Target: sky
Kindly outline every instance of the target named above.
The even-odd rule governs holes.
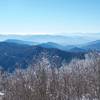
[[[100,0],[0,0],[0,34],[22,34],[20,35],[27,34],[54,34],[52,35],[58,34],[62,34],[66,35],[71,34],[77,34],[87,35],[87,32],[89,35],[93,34],[100,35]]]

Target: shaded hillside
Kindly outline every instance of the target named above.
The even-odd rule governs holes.
[[[38,45],[38,46],[46,48],[54,48],[62,50],[64,50],[64,46],[61,45],[56,43],[50,42],[46,42],[48,43],[43,43]]]
[[[87,50],[95,50],[100,51],[100,40],[98,40],[96,41],[90,42],[84,46],[81,48],[83,48]]]
[[[12,43],[20,44],[33,45],[37,45],[38,43],[37,42],[27,41],[14,39],[8,39],[3,42]]]
[[[88,52],[86,50],[78,47],[75,47],[69,50],[71,52],[75,52],[79,53],[82,52],[80,53],[84,52]]]
[[[16,68],[14,67],[21,66],[19,67],[25,68],[29,65],[34,64],[39,61],[39,59],[44,55],[42,54],[46,54],[47,58],[49,59],[53,66],[54,63],[55,65],[56,63],[57,67],[60,67],[63,60],[66,60],[68,62],[73,58],[84,58],[84,54],[82,53],[71,53],[59,50],[60,49],[55,49],[45,48],[37,46],[20,45],[19,44],[11,43],[1,42],[0,45],[0,66],[1,66],[6,70],[13,70]]]

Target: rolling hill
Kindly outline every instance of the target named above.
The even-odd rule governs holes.
[[[95,40],[97,41],[90,42],[86,44],[84,44],[86,45],[82,47],[83,49],[90,50],[95,50],[100,51],[100,40]]]
[[[73,52],[81,53],[79,52],[83,53],[81,52],[87,52],[87,50],[77,47],[75,47],[71,49],[68,51]]]
[[[8,39],[6,40],[5,41],[5,42],[10,43],[22,44],[31,45],[37,45],[38,43],[37,42],[27,41],[14,39]]]
[[[58,68],[59,67],[60,67],[62,63],[63,60],[67,60],[65,61],[70,62],[72,58],[76,58],[83,59],[84,57],[84,53],[75,53],[67,52],[54,48],[45,48],[38,46],[32,46],[13,43],[3,42],[1,42],[0,45],[0,65],[3,69],[9,71],[7,70],[11,71],[15,69],[17,67],[15,66],[20,66],[21,68],[25,68],[29,66],[30,65],[38,63],[39,59],[44,55],[42,54],[46,54],[46,56],[49,60],[53,67],[53,64],[56,64]]]

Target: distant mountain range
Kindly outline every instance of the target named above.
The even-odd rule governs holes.
[[[28,41],[36,43],[38,42],[39,43],[44,43],[51,42],[56,43],[61,45],[65,45],[63,46],[68,45],[77,45],[86,43],[91,41],[92,39],[87,36],[88,37],[78,36],[71,36],[57,35],[0,35],[0,40],[3,41],[9,39],[13,39],[25,41]]]
[[[6,40],[5,41],[5,42],[10,43],[22,44],[31,45],[37,45],[38,43],[37,42],[27,41],[14,39],[8,39]]]
[[[51,43],[51,42],[39,44],[39,46],[47,48],[56,48],[64,51],[75,52],[85,52],[92,51],[97,50],[95,51],[100,51],[100,40],[95,41],[91,42],[90,42],[83,45],[67,45],[65,46],[54,43]]]
[[[38,45],[38,46],[46,48],[55,48],[63,50],[64,48],[65,47],[61,45],[56,43],[50,42],[46,42],[48,43],[42,43]]]
[[[88,50],[82,48],[76,47],[73,48],[68,51],[73,52],[78,52],[76,53],[81,52],[87,52]]]
[[[65,51],[74,52],[84,52],[96,50],[96,51],[100,51],[100,40],[98,40],[90,42],[80,45],[63,45],[52,42],[41,43],[28,41],[13,39],[8,39],[3,42],[11,43],[22,44],[23,46],[23,44],[27,45],[40,46],[38,47],[49,48],[53,48]]]
[[[5,70],[13,71],[16,67],[16,66],[20,66],[21,68],[25,68],[33,64],[39,63],[38,62],[45,53],[47,57],[52,65],[53,68],[53,65],[57,65],[55,66],[60,67],[63,61],[69,62],[74,58],[83,59],[84,57],[84,53],[77,53],[64,51],[56,48],[50,48],[52,47],[48,48],[42,47],[40,45],[34,46],[32,46],[24,44],[23,45],[18,43],[20,42],[18,40],[15,44],[15,40],[14,42],[12,41],[8,42],[10,41],[4,41],[6,42],[1,42],[0,45],[0,66]]]
[[[97,41],[90,42],[88,43],[84,46],[82,48],[86,50],[95,50],[100,51],[100,40],[95,40]]]
[[[15,66],[20,66],[21,68],[25,68],[30,65],[35,64],[40,60],[43,55],[43,54],[47,54],[46,55],[53,67],[54,62],[57,66],[58,67],[60,67],[63,61],[70,62],[73,58],[84,59],[84,55],[88,52],[90,51],[94,51],[95,50],[100,52],[100,40],[90,42],[80,45],[65,45],[61,44],[63,45],[57,43],[51,42],[40,43],[40,41],[34,42],[26,40],[16,39],[8,39],[2,42],[0,42],[0,66],[4,68],[4,70],[9,70],[11,71],[15,69],[17,67]]]

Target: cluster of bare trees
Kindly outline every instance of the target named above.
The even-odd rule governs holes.
[[[23,70],[21,69],[15,69],[17,70],[13,73],[7,73],[3,72],[2,74],[0,71],[0,91],[4,92],[3,100],[100,100],[100,55],[95,53],[96,54],[91,53],[87,55],[86,54],[86,59],[82,60],[78,60],[74,59],[70,64],[66,64],[64,63],[61,68],[52,67],[52,66],[46,58],[42,58],[38,63],[33,66],[29,67],[28,68]]]

